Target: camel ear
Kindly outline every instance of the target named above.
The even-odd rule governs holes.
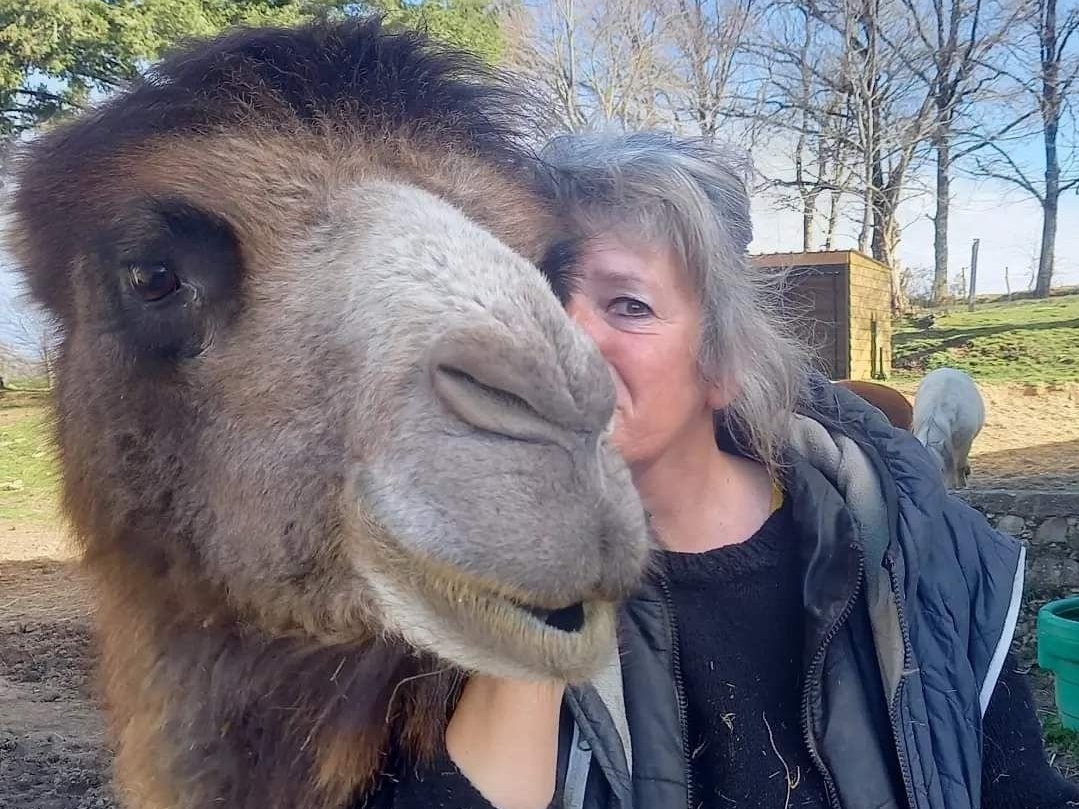
[[[8,230],[8,244],[17,272],[34,301],[60,320],[66,320],[71,303],[67,294],[70,289],[73,258],[70,249],[76,238],[74,217],[63,214],[70,209],[63,185],[44,175],[41,166],[49,164],[49,142],[54,138],[51,133],[24,147],[27,151],[16,161],[15,176],[16,187],[10,207],[11,218]]]

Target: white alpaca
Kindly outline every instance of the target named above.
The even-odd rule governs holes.
[[[965,488],[970,471],[968,456],[972,443],[984,425],[985,409],[982,397],[974,381],[966,373],[950,368],[939,368],[926,375],[920,384],[915,397],[913,419],[913,434],[927,447],[937,460],[946,485],[950,489]]]

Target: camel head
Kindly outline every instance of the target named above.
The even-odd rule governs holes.
[[[553,211],[530,187],[528,154],[518,137],[522,100],[467,58],[366,19],[287,30],[241,30],[178,52],[105,106],[34,140],[20,164],[11,238],[31,292],[54,316],[60,333],[56,398],[65,509],[103,588],[143,582],[141,599],[167,605],[171,626],[237,625],[265,635],[342,648],[387,636],[465,670],[529,677],[585,678],[613,645],[614,603],[637,581],[646,557],[645,518],[626,469],[605,441],[614,403],[613,387],[600,356],[560,307],[570,272]]]

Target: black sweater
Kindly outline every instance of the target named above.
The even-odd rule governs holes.
[[[741,807],[823,809],[828,805],[821,777],[813,765],[803,740],[800,720],[802,627],[801,580],[789,507],[779,509],[749,541],[702,554],[666,554],[679,636],[696,802],[700,809],[737,809]],[[984,718],[983,809],[1061,809],[1079,805],[1079,787],[1065,782],[1047,764],[1029,685],[1010,657]],[[428,773],[400,772],[368,806],[398,809],[493,809],[450,762],[445,758]]]
[[[781,508],[749,541],[700,554],[666,553],[667,568],[679,640],[695,798],[704,808],[789,807],[793,809],[826,809],[828,805],[822,779],[813,764],[802,736],[800,717],[804,637],[800,566],[788,508]]]

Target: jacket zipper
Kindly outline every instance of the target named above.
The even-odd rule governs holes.
[[[683,763],[687,797],[687,809],[694,809],[694,799],[691,761],[689,756],[688,721],[688,712],[683,683],[680,658],[679,636],[673,615],[673,598],[665,574],[660,574],[658,578],[664,595],[667,621],[671,639],[672,664],[682,742]]]
[[[917,806],[905,743],[902,738],[902,731],[899,721],[899,707],[906,680],[900,677],[895,696],[889,707],[889,716],[900,765],[901,774],[909,805],[913,809]],[[900,601],[897,594],[896,599],[897,612],[904,648],[904,667],[908,667],[907,651],[910,647],[907,622]],[[889,580],[893,593],[898,593],[898,584],[892,561],[886,557],[885,564],[889,574]]]
[[[811,698],[815,683],[819,680],[827,648],[849,617],[861,592],[865,564],[864,557],[859,549],[858,558],[858,575],[855,587],[848,599],[840,615],[829,629],[817,650],[809,668],[809,674],[803,693],[802,716],[802,725],[804,741],[812,759],[824,782],[830,806],[834,809],[842,809],[834,779],[822,759],[810,729],[811,719]]]

